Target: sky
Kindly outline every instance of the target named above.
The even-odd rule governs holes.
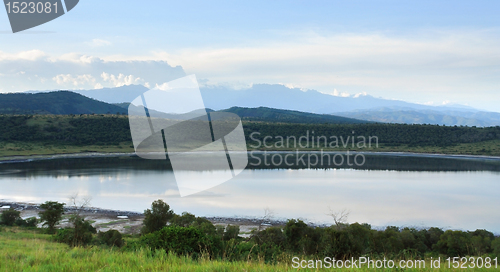
[[[73,10],[61,17],[33,29],[13,34],[5,11],[0,10],[0,92],[16,92],[30,90],[95,89],[133,84],[140,84],[150,87],[190,74],[195,74],[202,86],[223,86],[237,90],[261,83],[284,85],[291,88],[312,89],[328,94],[345,96],[366,93],[372,96],[432,105],[460,104],[486,110],[500,112],[500,10],[500,1],[355,1],[150,1],[82,0]]]

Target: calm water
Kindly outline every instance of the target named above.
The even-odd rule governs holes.
[[[329,210],[340,211],[345,209],[350,211],[348,222],[366,222],[376,226],[394,225],[423,227],[434,226],[456,229],[469,229],[484,228],[500,234],[500,160],[452,159],[442,157],[376,156],[366,156],[366,165],[354,168],[345,166],[333,168],[329,166],[315,169],[287,168],[281,166],[251,167],[232,180],[207,191],[183,198],[179,197],[173,173],[166,162],[148,161],[133,157],[50,160],[21,163],[0,164],[0,200],[39,203],[49,200],[65,202],[71,194],[77,194],[92,197],[91,205],[96,207],[132,211],[142,211],[150,206],[151,201],[162,198],[178,213],[185,211],[204,216],[227,216],[258,217],[264,215],[264,209],[268,208],[274,212],[276,219],[298,218],[317,223],[331,223],[331,218],[327,214]],[[222,170],[202,173],[208,178],[223,174]],[[192,178],[199,178],[196,172]]]

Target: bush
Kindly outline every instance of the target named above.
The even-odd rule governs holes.
[[[20,219],[20,212],[15,210],[12,208],[9,209],[4,211],[3,211],[1,215],[1,223],[8,226],[12,226],[15,224],[16,220]]]
[[[143,236],[142,241],[147,245],[153,249],[163,249],[168,252],[173,252],[179,255],[191,255],[194,257],[198,256],[204,250],[209,250],[209,241],[206,236],[199,230],[193,227],[188,227],[168,226],[160,230]]]
[[[492,248],[493,254],[495,254],[495,255],[500,257],[500,237],[496,237],[492,242],[491,246]]]
[[[237,239],[239,234],[240,230],[239,226],[234,226],[228,225],[225,230],[225,231],[223,235],[223,240],[228,241],[232,239]]]
[[[72,247],[88,245],[92,240],[93,236],[96,232],[96,230],[90,223],[79,216],[73,216],[70,220],[73,224],[74,228],[70,228],[62,229],[58,230],[55,236],[55,240],[62,243],[65,243]]]
[[[467,256],[471,254],[472,245],[471,240],[471,236],[469,233],[461,231],[456,231],[448,230],[442,234],[438,243],[434,245],[434,249],[438,250],[439,253],[448,255],[450,257],[462,257]]]
[[[287,245],[290,250],[294,252],[300,252],[301,250],[301,243],[300,243],[302,238],[305,237],[307,231],[309,227],[301,220],[290,219],[287,223],[284,228],[284,234],[286,237]]]
[[[145,210],[144,215],[145,217],[143,222],[144,226],[141,232],[144,234],[151,233],[160,230],[166,226],[167,222],[175,216],[172,210],[170,210],[170,206],[161,199],[153,202],[150,209]]]
[[[101,243],[111,246],[121,247],[124,245],[124,241],[120,232],[116,230],[109,230],[105,232],[100,232],[98,233],[98,237]]]
[[[259,232],[254,232],[254,233],[251,240],[256,242],[256,243],[260,245],[267,244],[273,244],[277,245],[280,249],[284,248],[286,240],[286,237],[283,232],[281,228],[277,227],[271,227]]]
[[[15,225],[22,227],[36,227],[38,222],[37,218],[36,217],[32,217],[30,218],[26,218],[28,219],[24,220],[21,218],[16,219]]]

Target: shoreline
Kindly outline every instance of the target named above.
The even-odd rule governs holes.
[[[379,156],[394,156],[417,157],[432,157],[454,159],[479,160],[487,160],[500,161],[500,156],[477,155],[455,154],[429,153],[407,152],[392,152],[382,151],[378,152],[374,151],[324,151],[319,150],[297,151],[262,150],[252,150],[247,153],[261,154],[268,153],[295,153],[297,152],[301,154],[306,153],[317,153],[322,152],[325,154],[337,153],[335,154],[345,154],[349,152],[353,154],[361,154]],[[0,164],[7,163],[25,163],[43,160],[66,159],[102,158],[111,157],[131,157],[138,156],[133,152],[106,153],[102,152],[84,152],[80,153],[68,153],[44,155],[31,155],[9,156],[0,157]]]
[[[123,222],[117,222],[118,219],[133,221],[135,226],[142,225],[142,221],[144,218],[144,213],[139,212],[116,210],[94,207],[88,207],[81,209],[70,206],[64,206],[64,214],[71,214],[79,211],[86,219],[93,221],[97,221],[98,224],[111,225],[115,223],[123,228],[123,226],[118,223],[125,223]],[[264,228],[272,226],[284,226],[287,221],[278,219],[264,220],[262,218],[242,217],[204,216],[199,216],[206,219],[216,225],[233,225],[244,226],[248,229],[252,227],[257,228],[260,226]],[[22,213],[21,216],[24,219],[34,216],[38,218],[38,212],[42,210],[40,207],[40,203],[5,201],[4,199],[0,199],[0,212],[9,208],[12,208]],[[313,226],[320,226],[324,224],[317,224],[309,222],[308,225]]]

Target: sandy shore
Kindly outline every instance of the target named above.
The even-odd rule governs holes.
[[[135,212],[111,210],[90,207],[79,210],[73,207],[65,207],[63,219],[58,226],[64,227],[69,225],[68,219],[73,214],[79,212],[86,220],[90,221],[97,231],[106,231],[112,229],[117,230],[125,234],[138,234],[143,225],[144,214]],[[264,229],[270,226],[283,226],[286,222],[277,220],[265,221],[254,218],[239,218],[217,217],[205,217],[215,225],[220,225],[224,226],[231,225],[235,225],[240,226],[240,236],[245,237],[249,237],[252,230],[257,229]],[[39,204],[33,203],[4,202],[0,201],[0,212],[5,209],[12,208],[21,212],[21,217],[24,219],[32,217],[39,217],[37,213],[41,211]]]

